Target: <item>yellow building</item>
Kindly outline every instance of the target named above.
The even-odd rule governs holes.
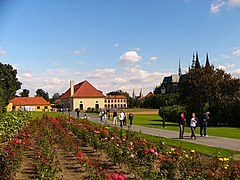
[[[105,96],[105,108],[117,109],[118,107],[118,109],[127,108],[127,97],[126,97],[123,95],[113,95],[109,96]]]
[[[8,113],[10,111],[16,110],[15,111],[19,110],[26,111],[49,111],[51,107],[49,102],[48,102],[42,97],[15,97],[14,99],[10,100],[9,105],[8,103],[7,109]]]
[[[74,110],[78,108],[81,110],[87,110],[87,108],[94,108],[97,110],[101,108],[104,108],[104,95],[87,81],[86,80],[78,84],[74,85],[74,81],[72,79],[70,82],[70,88],[60,97],[60,101],[59,103],[63,108],[67,108],[71,110]]]

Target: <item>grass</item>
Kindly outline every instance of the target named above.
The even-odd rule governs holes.
[[[59,112],[30,112],[32,113],[34,117],[36,117],[40,118],[45,114],[48,116],[54,117],[63,116],[68,116],[66,114]]]
[[[165,123],[165,128],[162,127],[162,121],[157,114],[135,114],[133,124],[136,125],[148,127],[155,128],[170,130],[179,131],[179,128],[178,123],[166,122]],[[234,127],[208,127],[208,135],[231,138],[240,139],[240,128]],[[189,132],[190,133],[191,131],[189,127],[185,127],[185,132]],[[200,130],[199,126],[196,130],[196,133],[199,134],[199,128]]]

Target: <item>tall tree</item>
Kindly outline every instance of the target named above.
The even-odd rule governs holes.
[[[233,124],[234,118],[240,119],[240,116],[236,117],[236,112],[234,114],[233,109],[237,110],[236,109],[239,105],[237,107],[233,106],[240,103],[239,97],[240,87],[240,79],[233,79],[230,74],[226,73],[220,69],[215,70],[213,66],[209,66],[190,70],[186,75],[185,81],[181,82],[180,87],[180,97],[182,101],[185,105],[188,113],[196,112],[200,117],[204,111],[210,111],[211,113],[212,119],[210,123],[215,125],[220,124],[229,124],[227,125]],[[240,124],[240,120],[235,124]]]
[[[54,93],[51,99],[50,100],[51,104],[52,103],[56,100],[60,98],[60,94],[58,93]]]
[[[11,65],[7,64],[2,64],[0,61],[0,85],[2,90],[4,94],[2,98],[4,102],[4,104],[7,104],[9,101],[10,100],[15,97],[16,91],[20,89],[21,88],[21,84],[16,76],[17,76],[17,70],[12,67]]]
[[[39,97],[43,97],[46,101],[49,101],[49,96],[48,92],[46,92],[42,89],[37,89],[36,94],[35,96]]]
[[[23,89],[23,91],[19,93],[21,97],[29,97],[29,90],[25,89]]]

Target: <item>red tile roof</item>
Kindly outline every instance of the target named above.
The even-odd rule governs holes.
[[[102,97],[103,99],[104,95],[102,93],[93,86],[87,81],[86,80],[76,85],[74,85],[74,92],[73,97],[78,98],[85,98]],[[70,88],[59,98],[61,99],[70,98],[71,94],[71,92]]]
[[[12,102],[14,106],[30,106],[45,105],[50,105],[50,103],[46,101],[43,97],[16,97],[13,99],[9,101]]]
[[[113,95],[109,96],[105,96],[105,99],[127,99],[127,97],[123,95]]]
[[[59,99],[56,99],[52,104],[59,104],[60,100],[59,102]]]

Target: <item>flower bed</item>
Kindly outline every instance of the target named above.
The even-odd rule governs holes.
[[[164,143],[148,141],[143,138],[141,134],[126,130],[119,129],[115,127],[110,127],[90,122],[86,120],[80,120],[63,117],[53,118],[45,116],[43,118],[34,120],[16,133],[14,138],[6,143],[1,145],[0,154],[1,159],[0,164],[0,179],[11,179],[19,175],[19,171],[21,171],[22,157],[26,157],[27,152],[33,152],[33,157],[32,162],[34,178],[39,179],[67,179],[65,177],[79,179],[117,179],[121,180],[128,179],[240,179],[240,163],[224,158],[203,159],[202,156],[194,151],[186,151],[180,148],[169,148]],[[75,166],[70,168],[66,166],[66,159]],[[72,168],[76,168],[76,172],[71,172],[67,170]]]

